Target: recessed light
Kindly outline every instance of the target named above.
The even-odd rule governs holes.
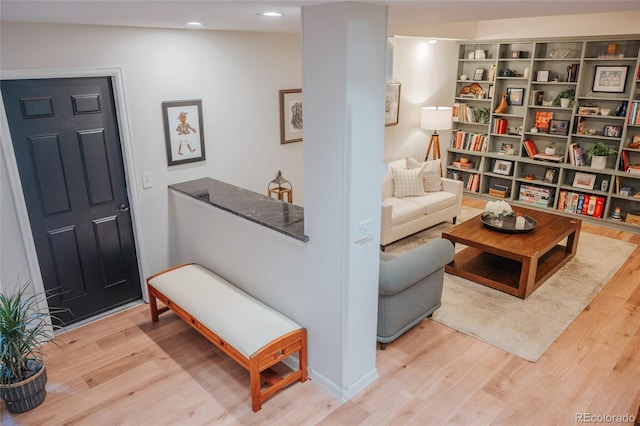
[[[284,16],[282,13],[271,11],[267,11],[269,12],[263,12],[258,14],[258,16],[269,18],[278,18]]]
[[[199,22],[193,21],[185,23],[186,26],[191,27],[203,27],[204,25],[204,24]]]
[[[434,44],[437,43],[438,40],[436,39],[431,39],[428,41],[430,44]]]

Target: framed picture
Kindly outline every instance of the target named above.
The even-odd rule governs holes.
[[[534,126],[538,131],[543,132],[549,132],[549,125],[550,121],[553,117],[553,112],[545,111],[536,111],[534,121]]]
[[[513,162],[502,160],[495,160],[493,171],[493,173],[504,175],[510,175]]]
[[[483,68],[476,68],[474,72],[473,80],[475,81],[479,81],[483,80],[485,69]]]
[[[549,70],[540,70],[537,72],[536,81],[541,82],[548,82],[549,80]]]
[[[596,179],[596,175],[589,174],[583,173],[576,173],[573,182],[572,186],[578,188],[593,190]]]
[[[386,83],[385,110],[385,126],[390,126],[397,125],[399,121],[399,113],[400,99],[401,83]]]
[[[515,151],[514,152],[514,147],[512,143],[502,143],[501,150],[500,152],[502,152],[506,154],[507,155],[513,155]]]
[[[302,89],[287,89],[279,91],[280,117],[280,131],[281,139],[280,143],[283,144],[302,141],[303,139],[302,101]]]
[[[493,63],[490,67],[490,68],[487,79],[489,82],[493,82],[495,79],[496,69],[496,65],[494,64]]]
[[[617,138],[621,137],[622,130],[622,126],[605,125],[603,129],[603,136],[609,137],[613,137]]]
[[[627,74],[629,67],[624,65],[614,66],[597,65],[595,69],[593,85],[593,92],[624,93]]]
[[[166,144],[167,160],[169,166],[205,160],[205,151],[203,131],[202,106],[202,100],[187,100],[183,101],[172,101],[162,102],[162,107]]]
[[[560,120],[551,119],[549,122],[549,127],[548,134],[564,135],[568,135],[569,125],[569,121],[565,120]]]
[[[555,183],[557,170],[552,168],[547,168],[545,172],[544,178],[544,182],[553,183]]]
[[[516,106],[523,105],[524,92],[524,88],[507,88],[507,101],[509,105],[514,105]]]
[[[488,98],[491,99],[494,97],[494,85],[490,85],[488,89]]]

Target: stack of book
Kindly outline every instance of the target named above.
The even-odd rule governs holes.
[[[605,198],[601,196],[591,195],[573,191],[561,190],[559,195],[558,206],[557,210],[599,218],[603,218]]]
[[[480,175],[478,174],[472,174],[474,175],[470,175],[468,181],[467,180],[466,190],[470,192],[477,192],[479,191],[479,187]]]
[[[528,139],[523,141],[523,145],[527,153],[530,158],[545,161],[563,162],[564,158],[562,155],[539,153],[537,149],[535,144],[532,140]]]
[[[458,161],[453,161],[452,164],[453,167],[460,169],[467,170],[474,169],[475,167],[475,162],[471,162],[471,161],[465,163]]]
[[[494,118],[493,123],[493,130],[494,134],[507,134],[507,121],[506,119],[498,118]]]
[[[548,188],[544,188],[530,185],[521,185],[519,193],[519,201],[535,206],[544,207],[549,207],[552,201],[553,195],[552,190]]]
[[[457,149],[461,149],[473,151],[486,151],[487,147],[487,135],[468,132],[458,130],[452,134],[451,147]]]
[[[640,125],[640,100],[635,100],[637,101],[632,101],[630,111],[628,117],[628,124],[631,125]]]
[[[584,153],[581,147],[576,143],[570,143],[568,148],[568,152],[569,160],[570,164],[580,166],[586,165],[586,161]]]
[[[464,103],[457,103],[457,102],[453,104],[452,117],[452,122],[467,122],[474,123],[478,122],[475,112],[474,108]]]
[[[497,184],[493,184],[489,189],[489,194],[496,197],[503,198],[507,198],[509,195],[509,187],[504,185]]]

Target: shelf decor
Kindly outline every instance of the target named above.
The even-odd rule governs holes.
[[[593,85],[593,91],[596,92],[619,93],[624,93],[627,73],[629,67],[624,65],[614,66],[605,66],[597,65],[595,69]]]

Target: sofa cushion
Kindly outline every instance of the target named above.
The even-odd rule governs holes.
[[[420,196],[424,194],[424,187],[422,174],[423,168],[421,167],[408,170],[406,169],[392,168],[394,188],[394,197]]]
[[[413,203],[422,205],[425,210],[422,212],[428,215],[456,205],[457,201],[456,194],[442,191],[440,192],[431,192],[419,197],[412,197],[411,200]]]
[[[423,167],[423,171],[422,173],[423,177],[424,191],[429,192],[442,191],[441,170],[441,164],[440,160],[430,160],[423,163],[411,157],[406,157],[406,169],[414,169],[419,167]]]
[[[425,213],[425,207],[423,203],[417,203],[412,201],[417,197],[413,197],[411,198],[389,198],[383,201],[387,204],[392,206],[392,212],[391,223],[392,227],[398,226],[420,218],[424,217]]]

